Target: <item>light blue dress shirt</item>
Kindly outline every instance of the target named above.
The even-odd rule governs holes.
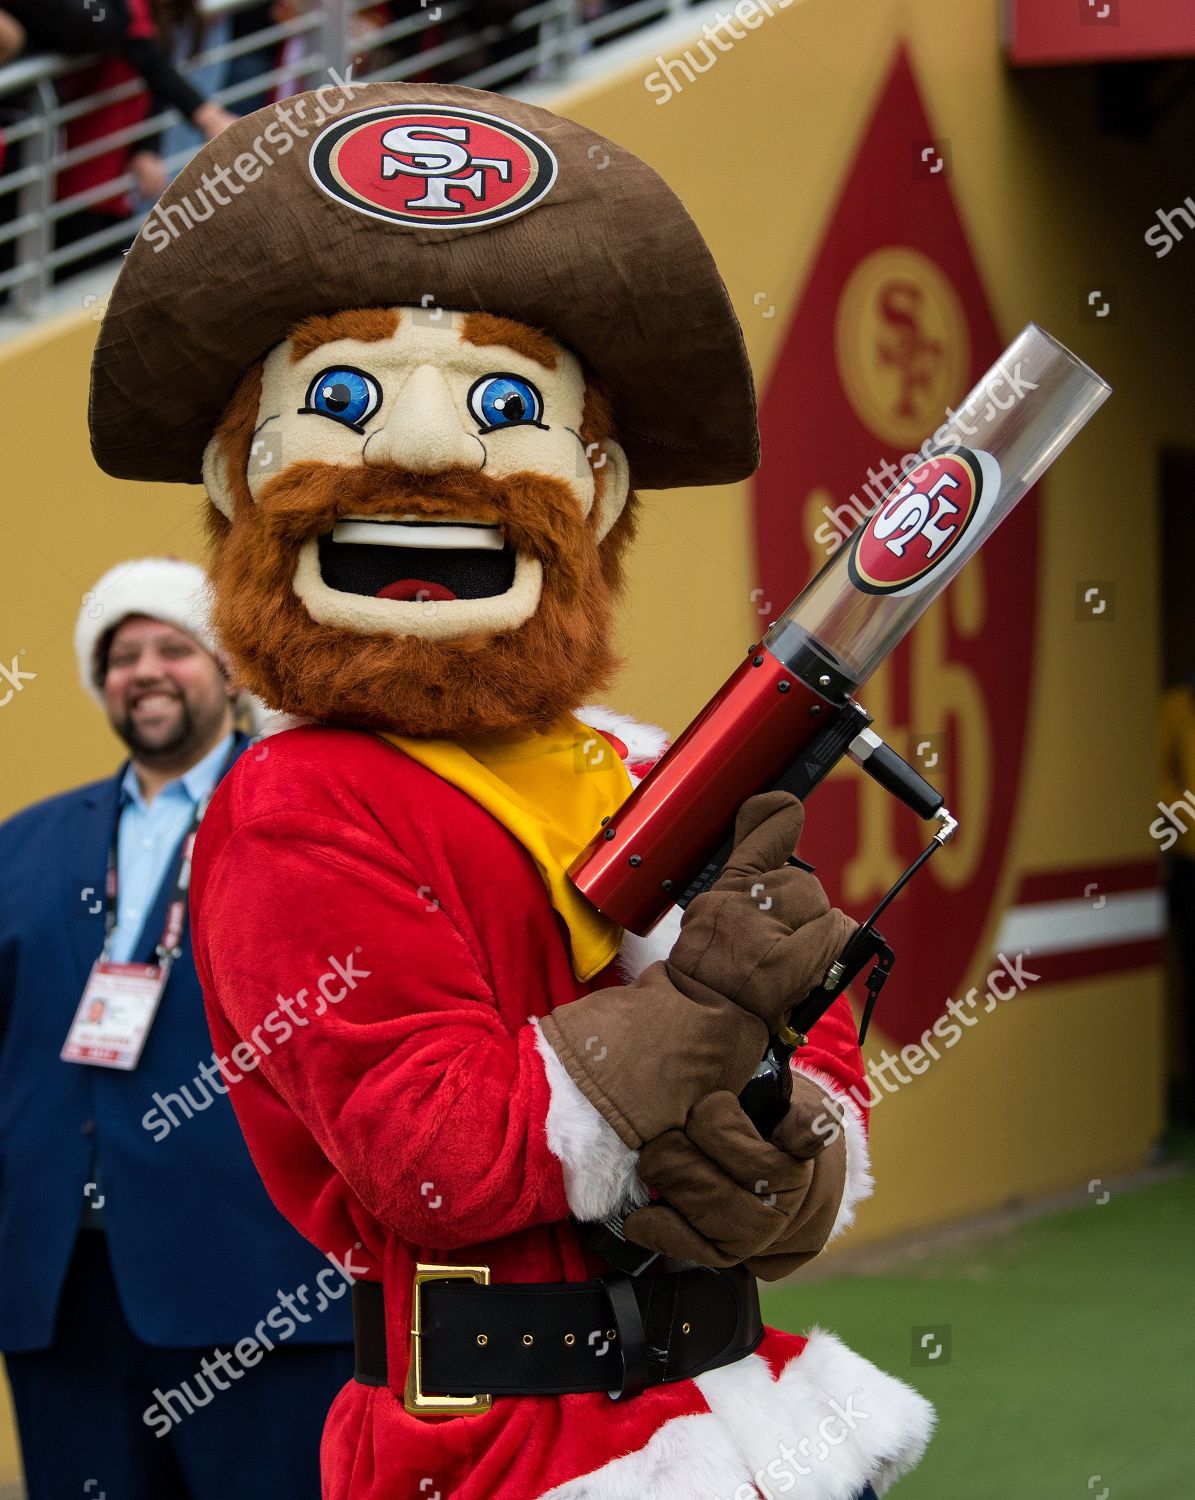
[[[117,917],[108,955],[113,962],[131,962],[137,940],[165,880],[173,873],[172,864],[181,839],[188,829],[198,803],[214,789],[220,770],[231,751],[235,736],[231,733],[179,779],[166,783],[150,803],[145,803],[133,764],[129,764],[122,779],[118,820],[117,847],[118,894]]]

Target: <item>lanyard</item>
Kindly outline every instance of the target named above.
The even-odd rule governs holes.
[[[156,949],[158,963],[167,966],[179,957],[187,918],[187,893],[189,888],[193,851],[198,829],[216,788],[237,758],[238,747],[234,742],[216,777],[212,787],[196,806],[174,863],[170,897],[163,930]],[[119,815],[109,848],[105,885],[105,938],[102,956],[106,958],[117,923]]]

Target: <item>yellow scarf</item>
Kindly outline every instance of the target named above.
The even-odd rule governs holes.
[[[547,888],[552,905],[568,929],[574,973],[582,980],[590,979],[614,959],[623,930],[600,914],[575,888],[565,874],[572,861],[628,796],[632,783],[618,754],[602,734],[569,716],[544,734],[511,733],[458,741],[412,738],[384,731],[382,737],[472,798],[513,834],[531,855]]]

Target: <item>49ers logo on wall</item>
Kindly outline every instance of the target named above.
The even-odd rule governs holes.
[[[847,561],[851,581],[864,592],[883,595],[906,595],[919,591],[948,560],[958,563],[967,549],[962,546],[965,536],[980,534],[972,528],[977,516],[993,502],[999,481],[999,468],[991,455],[960,448],[952,453],[931,457],[910,472],[858,533]]]
[[[322,133],[311,146],[310,168],[317,183],[326,193],[360,212],[392,222],[419,227],[475,227],[496,223],[527,211],[543,198],[555,181],[558,163],[550,148],[530,132],[486,114],[457,106],[429,108],[388,106],[340,120]]]

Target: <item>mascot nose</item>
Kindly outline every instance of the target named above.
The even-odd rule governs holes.
[[[455,469],[478,470],[484,465],[485,451],[480,441],[463,427],[459,405],[440,372],[432,366],[420,366],[412,373],[399,393],[386,423],[367,443],[364,456],[368,463],[396,465],[415,473],[434,473]]]

